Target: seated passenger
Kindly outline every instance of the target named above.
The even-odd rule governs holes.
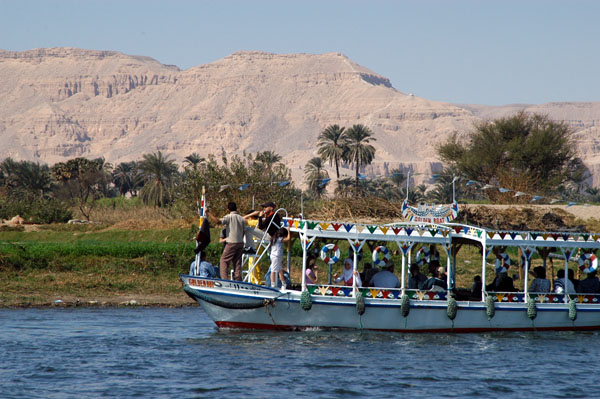
[[[422,287],[422,290],[426,290],[443,291],[447,290],[447,281],[440,278],[440,274],[439,269],[434,269],[431,273],[431,277],[425,281]]]
[[[386,263],[382,270],[373,276],[369,282],[369,286],[373,287],[390,288],[400,288],[400,282],[396,275],[393,273],[394,265],[392,261],[386,261]]]
[[[346,286],[353,286],[353,279],[356,278],[356,287],[362,287],[362,282],[358,271],[353,271],[353,260],[350,258],[346,258],[344,261],[344,268],[341,275],[335,274],[334,276],[336,284],[343,281]]]
[[[591,271],[593,272],[588,273],[586,278],[580,281],[578,287],[578,292],[583,293],[600,293],[600,281],[596,275],[596,271]]]
[[[364,266],[363,271],[360,275],[362,281],[366,283],[368,283],[372,278],[372,277],[380,271],[378,267],[373,267],[371,263],[365,263]],[[368,284],[366,285],[363,284],[363,286],[368,286]]]
[[[421,272],[417,263],[413,263],[410,268],[410,275],[408,281],[408,289],[422,289],[423,285],[427,279],[425,275],[421,273]]]
[[[318,278],[318,273],[316,259],[312,257],[308,259],[308,263],[306,269],[306,276],[305,278],[306,284],[317,284]]]
[[[471,291],[472,296],[476,297],[480,299],[481,299],[482,291],[482,281],[481,276],[477,275],[476,275],[473,280]]]
[[[557,278],[554,282],[554,292],[560,294],[564,293],[565,291],[565,273],[564,269],[560,269],[557,273]],[[575,288],[573,284],[570,280],[567,279],[566,281],[568,293],[574,293],[576,292]]]
[[[206,261],[206,254],[203,250],[200,254],[200,262],[198,266],[195,261],[191,263],[190,270],[190,275],[201,277],[205,277],[216,278],[218,277],[217,270],[213,265]]]
[[[541,266],[536,266],[533,270],[535,278],[530,285],[529,292],[536,292],[545,293],[550,292],[550,281],[546,277],[546,272],[545,268]]]
[[[486,286],[486,291],[499,292],[516,292],[513,282],[512,278],[508,276],[507,270],[507,266],[500,265],[496,269],[496,276],[491,284]]]

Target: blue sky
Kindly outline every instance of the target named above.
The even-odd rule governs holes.
[[[396,89],[432,100],[481,104],[541,103],[553,101],[600,101],[600,1],[584,0],[477,1],[473,0],[371,1],[264,1],[260,0],[244,1],[65,0],[61,1],[0,0],[0,49],[23,50],[42,47],[70,46],[91,49],[115,50],[130,54],[150,56],[165,64],[174,64],[184,69],[217,60],[239,50],[259,50],[280,53],[305,53],[342,52],[354,61],[390,79]]]

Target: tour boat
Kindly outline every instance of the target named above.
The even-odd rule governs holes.
[[[302,282],[298,289],[280,290],[244,281],[236,281],[180,275],[185,292],[198,302],[219,328],[290,330],[321,329],[361,329],[406,332],[457,332],[553,330],[600,330],[600,295],[571,292],[528,292],[530,263],[533,253],[538,252],[545,260],[550,252],[559,253],[567,276],[568,263],[575,261],[582,270],[595,271],[598,264],[595,253],[600,247],[600,234],[580,232],[501,231],[450,222],[459,210],[455,203],[450,206],[425,209],[411,208],[403,209],[406,222],[383,224],[336,222],[287,217],[283,218],[283,225],[299,236],[303,252],[302,263]],[[347,242],[353,253],[355,269],[366,242],[378,243],[372,256],[375,263],[382,261],[394,250],[402,256],[400,272],[400,288],[362,287],[330,284],[306,284],[307,256],[316,239],[322,246],[322,258],[330,263],[340,258],[337,245],[340,241]],[[447,290],[428,291],[408,289],[408,268],[412,260],[412,250],[433,245],[446,253]],[[488,259],[508,263],[506,248],[518,248],[523,266],[524,292],[487,292],[485,285]],[[475,298],[461,296],[454,285],[457,245],[475,245],[480,252],[482,288]]]

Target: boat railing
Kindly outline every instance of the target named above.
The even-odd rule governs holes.
[[[311,295],[333,297],[352,297],[352,286],[308,284],[307,289]],[[401,300],[402,294],[402,289],[378,287],[359,287],[358,290],[363,298],[378,299]],[[446,301],[448,292],[432,290],[428,291],[416,290],[404,290],[410,300],[435,300]]]
[[[542,293],[540,292],[530,292],[526,295],[537,303],[557,303],[555,304],[565,303],[565,295],[561,293],[547,292]],[[495,297],[496,302],[502,303],[525,302],[526,296],[524,292],[496,292],[488,291],[486,295]],[[600,304],[600,294],[590,293],[570,293],[568,296],[569,300],[573,300],[581,304]]]

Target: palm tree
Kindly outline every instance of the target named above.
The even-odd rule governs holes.
[[[396,169],[392,169],[390,173],[390,177],[391,181],[399,187],[403,184],[402,183],[406,180],[406,177],[400,168],[394,168]]]
[[[125,195],[129,192],[132,196],[136,196],[138,190],[142,185],[142,179],[140,178],[138,162],[136,161],[132,161],[128,162],[123,162],[117,165],[112,174],[113,182],[121,195]]]
[[[186,167],[190,167],[194,170],[196,170],[199,164],[205,161],[205,158],[202,157],[198,154],[194,152],[184,158],[184,164],[186,164]]]
[[[318,153],[323,160],[329,161],[330,165],[335,164],[336,170],[336,176],[339,180],[340,175],[339,172],[339,165],[346,150],[345,140],[346,142],[345,128],[336,124],[329,126],[320,133],[318,140]]]
[[[320,197],[325,189],[325,184],[321,181],[329,177],[328,172],[324,168],[324,160],[320,157],[314,157],[308,161],[306,165],[304,170],[305,180],[308,185],[309,189],[314,192]]]
[[[29,161],[23,161],[20,166],[18,179],[20,187],[26,190],[41,196],[49,192],[52,188],[52,179],[49,166],[45,164],[43,165]]]
[[[139,164],[140,171],[145,183],[140,192],[140,197],[145,204],[151,203],[155,206],[162,207],[168,204],[171,199],[171,191],[173,184],[173,180],[177,173],[177,167],[173,160],[163,156],[162,152],[158,150],[158,153],[144,154],[143,159]]]
[[[355,186],[358,190],[359,171],[362,166],[369,165],[374,158],[375,149],[369,142],[376,139],[372,137],[372,131],[367,127],[361,124],[356,124],[346,131],[346,135],[347,151],[345,157],[347,162],[352,162],[355,167]]]
[[[272,169],[273,166],[277,163],[281,161],[282,157],[278,154],[272,151],[268,150],[267,151],[259,152],[256,155],[256,161],[262,162],[268,169]]]

